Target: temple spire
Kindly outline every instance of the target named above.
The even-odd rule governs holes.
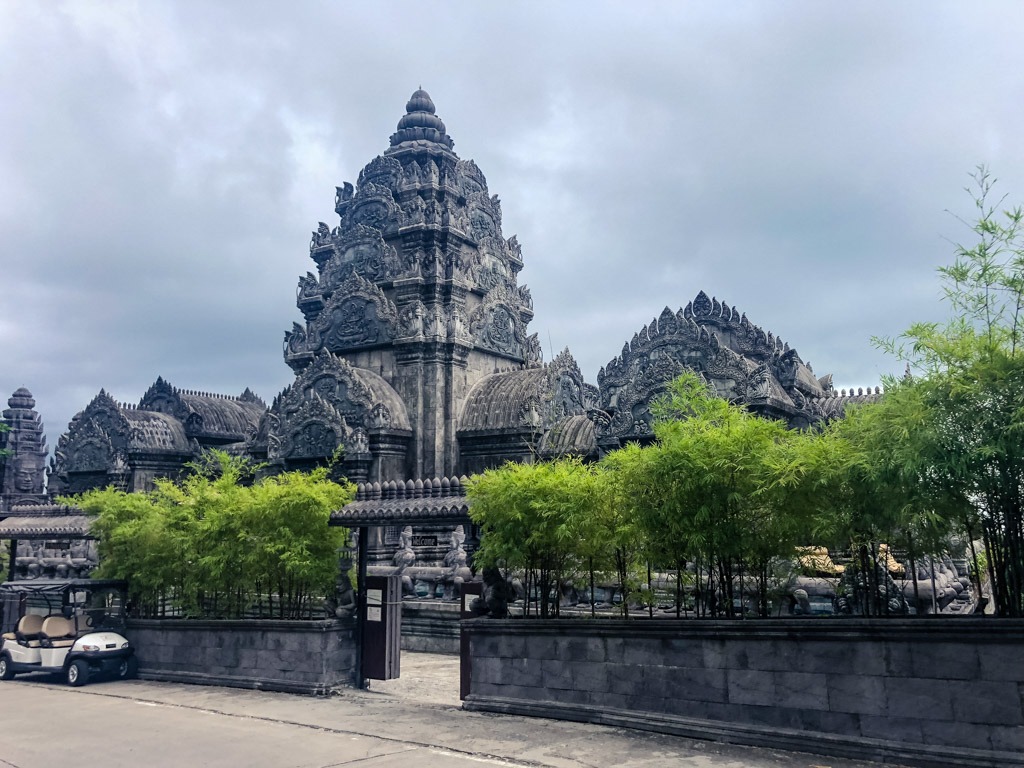
[[[428,144],[438,144],[449,150],[453,150],[454,142],[446,133],[445,123],[435,114],[435,106],[428,93],[421,88],[413,93],[406,105],[406,113],[400,120],[396,131],[390,138],[391,151],[404,146],[422,146]]]

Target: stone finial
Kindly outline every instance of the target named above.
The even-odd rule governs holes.
[[[22,409],[29,410],[34,408],[36,403],[30,391],[24,387],[19,387],[8,400],[8,406],[12,409]]]
[[[406,106],[407,112],[398,123],[398,130],[389,138],[392,149],[406,142],[424,141],[442,145],[450,150],[454,148],[454,142],[446,133],[445,123],[435,114],[435,107],[428,93],[421,88],[412,94]]]

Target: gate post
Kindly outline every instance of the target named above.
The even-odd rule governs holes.
[[[471,618],[475,615],[470,609],[473,600],[478,597],[482,598],[483,590],[483,582],[464,582],[461,586],[460,617],[460,700],[464,700],[470,693],[472,670],[472,660],[470,654],[470,640],[468,632],[461,626],[462,621]]]

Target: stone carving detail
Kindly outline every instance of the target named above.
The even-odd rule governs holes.
[[[385,242],[379,229],[360,223],[345,229],[338,228],[332,236],[329,253],[322,267],[320,284],[325,300],[342,283],[355,272],[373,282],[391,280],[407,271],[411,265],[402,262],[395,248]]]
[[[398,207],[395,202],[390,188],[386,186],[372,182],[360,184],[357,194],[349,204],[346,214],[347,223],[351,225],[363,225],[378,228],[384,230],[390,222],[397,223]]]
[[[306,305],[312,303],[321,307],[323,302],[319,282],[316,277],[312,272],[307,272],[305,276],[301,277],[298,284],[296,297],[299,308],[304,309]]]
[[[65,471],[86,473],[105,472],[111,466],[115,451],[125,452],[132,429],[121,413],[119,404],[102,389],[85,410],[82,416],[69,432],[65,458]]]
[[[325,222],[319,222],[317,230],[313,231],[311,239],[310,248],[311,252],[323,246],[330,246],[332,239],[332,233],[330,228]]]
[[[27,540],[19,542],[15,564],[15,580],[47,579],[88,578],[89,574],[98,566],[98,555],[96,542],[88,539],[64,540]]]
[[[312,355],[322,349],[336,352],[390,342],[399,335],[399,319],[396,307],[385,295],[381,289],[357,274],[351,274],[333,293],[323,310],[305,329],[296,323],[285,335],[284,349],[286,362],[298,369],[308,363]]]
[[[426,223],[426,212],[427,206],[422,197],[416,195],[402,205],[401,223],[403,227],[410,226],[421,225]]]
[[[416,300],[402,308],[399,318],[400,334],[401,338],[422,337],[424,332],[424,322],[425,308],[423,304],[420,300]]]
[[[502,286],[491,291],[480,306],[472,314],[470,320],[470,332],[477,346],[510,356],[525,360],[524,350],[526,345],[525,323],[520,316],[518,310],[518,297]]]
[[[389,191],[398,188],[399,181],[403,176],[403,169],[401,163],[393,157],[378,155],[368,164],[361,171],[358,178],[358,191],[356,198],[371,190],[382,189]]]
[[[349,182],[343,182],[343,186],[339,187],[336,187],[336,200],[335,198],[336,211],[340,214],[342,206],[350,201],[353,197],[354,191],[353,185]]]
[[[385,405],[381,403],[377,403],[372,408],[370,414],[370,426],[377,429],[386,429],[392,427],[392,416],[389,408]]]
[[[390,406],[379,401],[348,362],[325,349],[312,356],[311,361],[297,376],[295,381],[276,397],[252,438],[248,442],[248,450],[258,454],[265,451],[269,460],[277,462],[293,459],[329,458],[339,445],[344,445],[348,454],[369,452],[368,429],[394,429],[396,420]]]
[[[261,428],[265,425],[268,449],[267,456],[272,461],[287,459],[311,459],[331,456],[348,435],[350,431],[343,415],[334,406],[314,390],[301,399],[291,399],[275,411],[279,403],[275,404],[265,418]]]
[[[461,594],[461,585],[472,578],[472,573],[467,564],[468,556],[464,547],[466,536],[463,527],[459,525],[452,529],[450,536],[449,550],[445,554],[442,562],[443,572],[441,578],[445,600],[456,600]]]
[[[451,305],[448,309],[446,324],[448,340],[465,342],[470,338],[468,326],[464,309],[456,305]]]
[[[550,426],[559,420],[572,415],[585,413],[586,409],[584,402],[584,383],[582,374],[575,360],[566,347],[548,366],[548,383],[549,403],[546,414],[545,423]]]
[[[346,452],[353,455],[362,455],[370,452],[370,445],[368,436],[366,430],[361,427],[355,429],[350,433],[349,438],[346,442]]]
[[[543,356],[542,349],[538,334],[534,333],[527,337],[524,355],[525,359],[525,363],[527,367],[540,367],[543,363]]]
[[[748,382],[746,397],[748,401],[762,400],[771,396],[771,387],[770,383],[771,375],[767,364],[761,364],[752,372]]]
[[[475,194],[487,192],[487,183],[484,175],[473,159],[459,160],[456,167],[459,180],[459,186],[463,197],[468,198]]]

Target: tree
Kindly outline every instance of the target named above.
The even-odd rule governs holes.
[[[787,429],[782,422],[768,420],[717,397],[708,384],[695,373],[685,373],[673,382],[666,397],[656,408],[655,442],[646,465],[647,498],[638,511],[650,535],[664,541],[653,545],[680,560],[697,560],[697,574],[705,580],[699,587],[700,611],[716,616],[734,616],[737,603],[742,603],[747,578],[758,584],[759,614],[768,615],[769,583],[779,559],[791,559],[795,547],[811,529],[804,490],[812,481],[811,466],[802,455],[803,443],[813,436]]]
[[[2,460],[12,455],[12,451],[3,447],[6,442],[5,434],[10,432],[11,430],[10,426],[0,419],[0,467],[4,466]]]
[[[875,403],[850,408],[844,418],[825,427],[815,449],[821,484],[816,490],[820,511],[815,532],[818,541],[835,541],[850,547],[856,556],[848,568],[863,575],[865,589],[846,597],[854,601],[862,615],[883,615],[889,613],[892,601],[901,605],[901,594],[891,594],[889,580],[880,576],[890,565],[882,546],[907,550],[916,591],[916,564],[921,555],[932,555],[947,550],[952,518],[963,509],[962,500],[931,480],[924,425],[925,410],[917,390],[904,381],[888,381],[885,397]]]
[[[989,577],[997,614],[1024,617],[1024,321],[1024,210],[1019,206],[1004,208],[1005,197],[993,202],[994,180],[985,167],[977,168],[971,192],[978,218],[968,225],[977,239],[973,246],[956,245],[954,264],[940,269],[945,297],[954,315],[944,323],[916,323],[895,340],[878,340],[879,345],[907,361],[914,378],[904,385],[911,405],[895,415],[902,443],[915,455],[909,459],[922,483],[938,488],[947,503],[946,519],[958,525],[972,541],[980,534],[986,546]]]
[[[328,527],[329,515],[353,498],[354,486],[329,481],[327,467],[306,473],[292,472],[251,482],[254,468],[242,459],[215,450],[180,482],[160,478],[152,492],[130,494],[111,488],[91,491],[69,501],[94,517],[92,530],[98,534],[100,562],[96,576],[128,580],[131,597],[141,615],[158,615],[168,602],[187,615],[236,617],[252,613],[295,619],[310,613],[317,600],[331,591],[337,567],[337,551],[348,535],[343,529]]]
[[[471,479],[467,492],[470,502],[470,516],[482,529],[481,545],[474,557],[477,567],[497,566],[507,571],[523,571],[525,575],[525,611],[529,611],[531,593],[536,590],[542,619],[549,615],[551,594],[557,595],[563,583],[580,570],[580,562],[592,552],[582,543],[589,538],[595,499],[595,469],[576,459],[561,459],[530,464],[507,463],[499,468],[489,470]],[[553,605],[558,612],[557,598]]]

